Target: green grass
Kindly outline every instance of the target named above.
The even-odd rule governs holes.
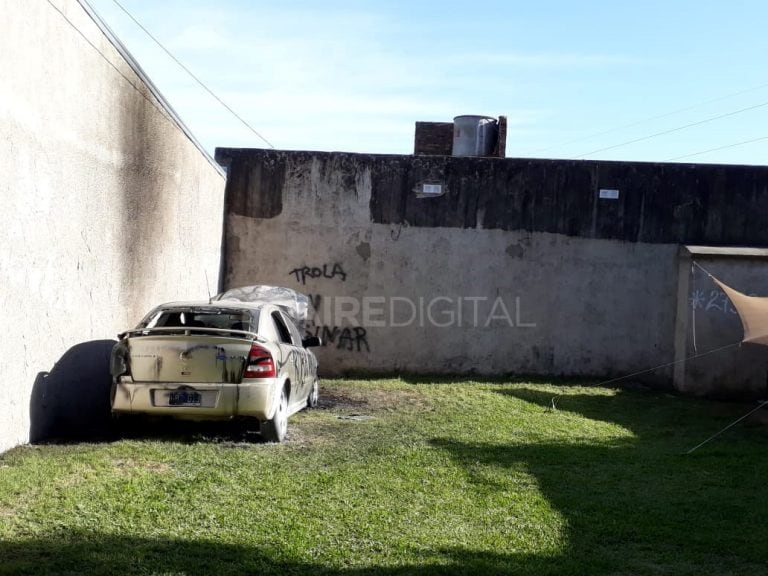
[[[289,574],[628,574],[668,575],[768,574],[768,435],[762,425],[746,422],[689,457],[681,454],[746,410],[745,406],[692,400],[658,393],[520,382],[442,382],[423,380],[326,381],[322,408],[292,417],[288,443],[273,446],[205,427],[176,429],[113,442],[21,447],[0,456],[0,574]],[[546,410],[552,396],[562,392],[557,411]],[[354,414],[371,417],[366,419],[339,419]]]

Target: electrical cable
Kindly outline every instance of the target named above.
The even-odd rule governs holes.
[[[698,121],[634,139],[624,142],[594,150],[574,157],[580,159],[593,154],[606,151],[636,143],[683,130],[689,128],[701,125],[724,118],[763,107],[768,106],[768,100],[754,105]]]
[[[198,84],[228,111],[253,133],[270,147],[274,149],[274,145],[262,135],[228,105],[217,95],[201,80],[178,59],[146,28],[117,0],[112,0],[115,5],[121,10],[158,46],[180,67]]]
[[[543,148],[538,149],[533,151],[533,154],[587,140],[646,123],[665,118],[710,104],[738,96],[764,88],[768,87],[768,83],[766,83],[737,92],[725,95],[702,102],[665,113],[618,126],[557,144]]]
[[[168,119],[168,113],[143,91],[110,60],[60,9],[50,0],[46,0],[51,7],[63,18],[65,22],[77,32],[101,57],[108,65],[112,68],[144,99],[161,113],[164,118]]]
[[[702,151],[684,155],[671,158],[664,161],[668,161],[667,162],[704,154],[711,152],[717,151],[734,147],[768,139],[768,135],[763,137],[753,139],[730,144],[723,146]]]

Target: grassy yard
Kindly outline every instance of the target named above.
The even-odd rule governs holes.
[[[427,380],[325,381],[321,408],[292,417],[287,444],[270,445],[220,429],[198,427],[159,432],[114,442],[22,447],[0,456],[0,574],[288,574],[400,575],[405,574],[646,574],[651,575],[768,574],[768,433],[764,425],[748,421],[689,457],[681,454],[746,410],[744,406],[691,400],[658,393],[521,382],[434,382]],[[556,411],[547,410],[552,395],[563,393]]]

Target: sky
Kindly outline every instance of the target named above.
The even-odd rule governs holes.
[[[622,0],[453,1],[345,0],[308,1],[214,0],[117,0],[178,59],[277,149],[412,154],[415,121],[450,121],[459,114],[508,116],[507,157],[515,157],[765,164],[768,155],[768,3],[763,0],[647,0],[642,2]],[[227,111],[165,54],[112,0],[88,0],[119,37],[205,148],[212,153],[216,147],[270,147]]]

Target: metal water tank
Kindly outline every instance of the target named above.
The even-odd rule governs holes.
[[[452,152],[454,156],[489,156],[493,151],[497,137],[497,120],[491,117],[474,115],[462,115],[454,118],[454,132]]]

